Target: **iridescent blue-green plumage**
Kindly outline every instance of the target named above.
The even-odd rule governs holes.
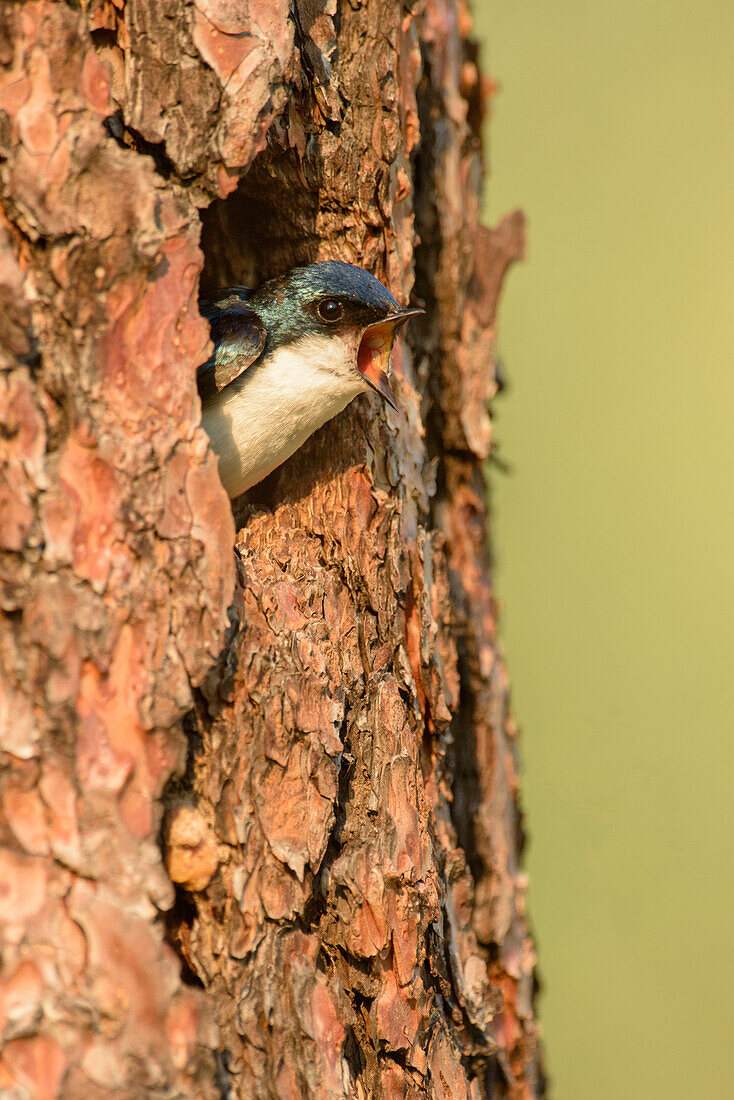
[[[400,306],[389,291],[376,278],[360,267],[339,261],[328,261],[294,269],[285,276],[268,281],[251,294],[248,305],[263,319],[267,332],[267,350],[273,349],[292,340],[334,329],[318,318],[315,309],[317,303],[327,297],[338,298],[345,308],[344,316],[338,327],[345,329],[360,325],[365,327],[382,319],[390,314],[400,312]]]
[[[400,311],[400,306],[384,285],[362,268],[340,261],[327,261],[304,267],[295,268],[286,275],[269,280],[253,291],[243,286],[226,288],[202,299],[201,312],[209,320],[215,349],[210,359],[198,369],[199,395],[204,399],[217,392],[236,378],[263,354],[270,354],[278,348],[309,335],[329,334],[355,327],[365,327]],[[337,298],[344,307],[343,316],[337,324],[328,324],[318,317],[315,307],[326,298]]]
[[[228,288],[202,300],[200,304],[200,311],[209,321],[214,350],[210,359],[198,369],[197,378],[199,393],[202,400],[212,397],[241,374],[249,366],[259,358],[265,347],[266,339],[266,328],[258,315],[246,305],[252,291],[245,287]]]

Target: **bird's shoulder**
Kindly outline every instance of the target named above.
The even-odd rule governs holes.
[[[248,287],[239,286],[220,289],[201,298],[199,307],[202,314],[209,322],[214,349],[209,359],[197,369],[197,384],[200,397],[204,400],[213,396],[236,379],[260,357],[266,342],[266,329],[258,314],[247,304],[252,292]]]

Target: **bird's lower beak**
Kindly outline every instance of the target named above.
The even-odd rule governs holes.
[[[424,313],[423,309],[410,309],[389,316],[382,321],[369,326],[363,333],[358,352],[358,367],[366,382],[377,392],[397,411],[398,406],[389,383],[389,367],[390,355],[398,328],[412,317]]]

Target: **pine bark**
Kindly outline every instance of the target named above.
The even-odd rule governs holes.
[[[0,769],[0,1096],[9,1097],[452,1098],[540,1097],[543,1089],[534,1006],[534,953],[526,916],[514,730],[490,584],[484,463],[490,453],[495,317],[503,274],[523,250],[522,218],[513,214],[492,231],[478,224],[482,163],[479,129],[486,97],[467,9],[461,0],[83,0],[79,3],[40,1],[5,5],[0,16]],[[198,289],[257,280],[327,257],[359,263],[384,280],[399,299],[424,302],[427,314],[393,356],[399,414],[363,396],[231,511],[201,427],[194,368],[209,355],[208,330],[197,309]]]

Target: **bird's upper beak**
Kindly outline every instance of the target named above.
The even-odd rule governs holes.
[[[425,313],[423,309],[413,308],[389,315],[381,321],[367,327],[364,332],[358,350],[357,365],[366,382],[377,392],[397,411],[398,407],[389,383],[389,365],[390,355],[398,328],[412,317]]]

